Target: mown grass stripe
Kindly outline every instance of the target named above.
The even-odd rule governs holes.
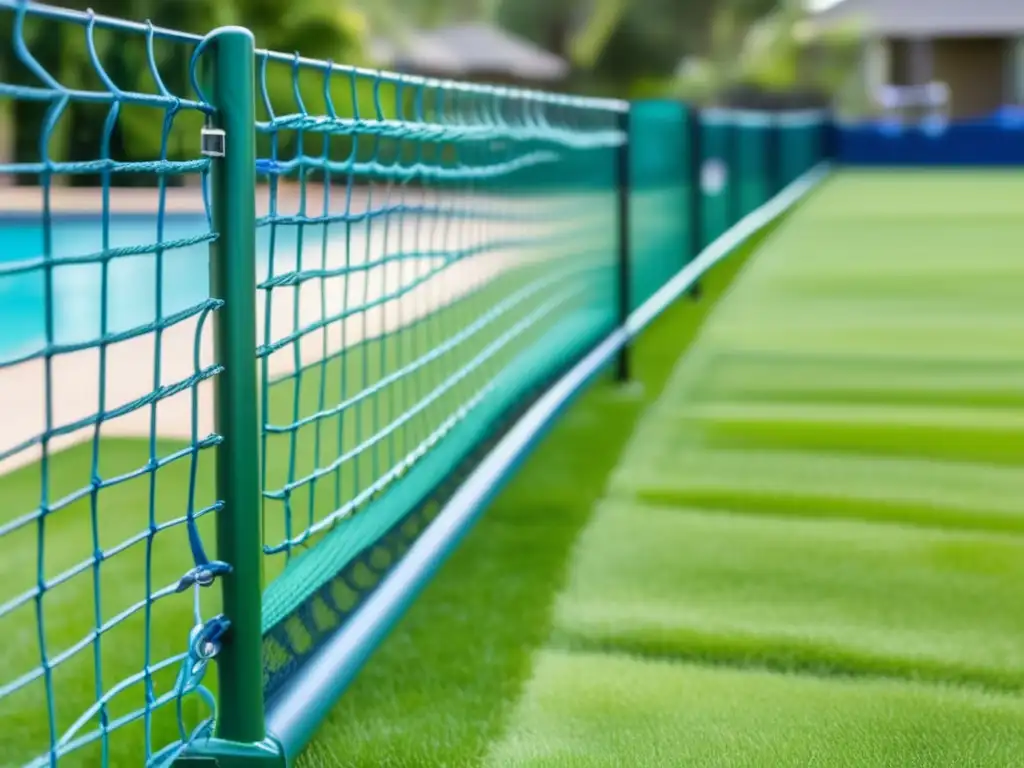
[[[852,766],[898,766],[902,768],[985,768],[1018,764],[1024,745],[1024,706],[1019,697],[994,695],[972,690],[880,680],[822,679],[751,670],[732,670],[600,654],[550,650],[537,655],[536,670],[507,735],[493,747],[486,764],[491,767],[664,766],[684,765],[705,768],[848,768]]]
[[[609,648],[646,655],[824,674],[860,674],[973,684],[999,690],[1024,689],[1024,617],[1005,609],[1018,602],[1017,586],[1024,578],[1024,539],[982,533],[919,529],[832,520],[799,520],[711,514],[689,509],[651,508],[623,501],[606,501],[582,536],[568,586],[558,602],[555,636],[570,647]]]
[[[1013,394],[1024,363],[1020,339],[1024,307],[1007,288],[1024,277],[1014,244],[1024,239],[1024,178],[987,174],[938,175],[842,174],[820,190],[763,250],[715,313],[636,432],[614,475],[608,496],[579,539],[568,585],[559,598],[551,650],[537,655],[535,671],[506,736],[491,752],[493,765],[997,765],[1015,764],[1024,711],[1017,709],[1024,682],[1024,627],[1016,588],[1024,574],[1021,399]],[[924,735],[939,722],[944,733]]]

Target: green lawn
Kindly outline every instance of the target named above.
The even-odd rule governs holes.
[[[1024,691],[1024,613],[1011,608],[1020,604],[1019,586],[1024,578],[1024,538],[843,521],[798,519],[699,511],[677,507],[649,507],[616,498],[604,502],[580,542],[570,584],[560,600],[555,641],[561,647],[618,650],[649,656],[837,675],[866,674],[974,684],[999,690]]]
[[[1016,293],[1024,275],[1018,244],[1024,240],[1024,178],[1012,173],[848,173],[830,181],[779,229],[722,303],[675,370],[661,398],[645,414],[594,517],[579,539],[547,649],[539,651],[511,724],[488,753],[489,765],[1005,766],[1019,764],[1024,730],[1024,635],[1019,588],[1024,571],[1023,453],[1024,309]]]
[[[838,679],[719,668],[626,656],[545,650],[536,655],[534,676],[513,721],[511,734],[493,748],[486,766],[699,766],[703,768],[851,768],[997,768],[1019,765],[1024,744],[1024,703],[1020,699],[971,690],[878,679]]]

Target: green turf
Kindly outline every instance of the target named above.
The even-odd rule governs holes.
[[[344,766],[459,766],[480,764],[492,740],[499,736],[507,716],[531,670],[531,655],[550,635],[553,601],[565,578],[566,561],[577,534],[591,515],[639,415],[659,394],[679,354],[687,347],[707,314],[761,240],[759,235],[714,269],[703,282],[701,302],[681,301],[667,310],[636,342],[633,359],[636,384],[624,391],[607,381],[599,382],[570,409],[491,507],[356,679],[298,763],[304,768]]]
[[[619,649],[647,655],[829,674],[866,674],[972,683],[1007,690],[1024,690],[1024,613],[1007,608],[1019,603],[1019,585],[1024,579],[1024,538],[829,520],[797,520],[640,506],[634,502],[607,500],[583,535],[569,584],[558,605],[556,642],[570,647]]]
[[[1012,254],[1022,234],[1024,180],[1010,174],[936,174],[848,174],[825,186],[760,257],[675,376],[672,395],[659,404],[659,416],[647,420],[628,465],[619,474],[619,490],[649,502],[805,516],[831,515],[982,530],[1020,531],[1024,525],[1020,473],[1024,432],[1024,355],[1018,342],[1024,315],[1008,286],[1024,277],[1024,265]]]
[[[536,676],[514,718],[511,734],[494,746],[486,765],[495,767],[542,766],[699,766],[703,768],[851,768],[992,768],[1019,765],[1024,743],[1024,702],[1017,698],[974,691],[883,680],[826,680],[766,672],[709,668],[678,663],[596,654],[544,651],[536,660]]]
[[[717,309],[637,429],[595,517],[580,537],[567,586],[561,594],[549,650],[539,653],[514,722],[489,755],[493,765],[1018,765],[1024,719],[1024,628],[1016,592],[1024,572],[1024,507],[1021,503],[1024,417],[1018,383],[1024,383],[1024,307],[1012,289],[1024,276],[1016,245],[1024,240],[1024,176],[998,173],[846,173],[831,181],[783,225]]]
[[[102,622],[110,620],[157,589],[174,584],[193,564],[183,526],[162,531],[152,538],[152,572],[147,585],[145,568],[147,547],[145,539],[103,563],[99,571]],[[4,738],[0,738],[0,765],[20,765],[46,751],[49,741],[44,684],[40,678],[0,702]],[[51,590],[41,604],[46,643],[51,655],[65,650],[87,635],[94,625],[94,573],[91,567]],[[48,516],[45,531],[44,572],[49,579],[93,555],[91,508],[88,497]],[[112,547],[145,530],[150,486],[145,476],[103,490],[99,507],[100,547]],[[65,730],[95,701],[94,655],[89,648],[54,667],[52,684],[56,695],[55,722]],[[140,611],[100,635],[103,688],[143,669],[145,613]],[[0,621],[5,642],[0,647],[0,665],[6,682],[30,671],[40,663],[35,604],[31,601]],[[6,600],[35,586],[37,553],[35,525],[4,536],[4,556],[0,560],[0,592]],[[158,600],[153,611],[151,664],[182,652],[191,621],[191,596],[187,593]],[[86,443],[53,456],[50,468],[51,497],[58,498],[89,484],[92,446]],[[159,471],[156,489],[158,524],[185,511],[189,482],[188,461],[172,463]],[[39,504],[40,482],[38,466],[30,466],[0,478],[0,494],[5,512],[22,513]],[[102,442],[100,476],[109,477],[136,470],[149,456],[145,441],[116,439]],[[109,760],[114,765],[134,765],[143,749],[141,721],[110,740]],[[114,698],[109,709],[111,719],[122,716],[144,704],[142,685],[135,685]],[[199,462],[198,506],[212,502],[212,462]],[[175,732],[173,711],[165,708],[157,713],[153,731],[166,740]],[[153,685],[159,695],[171,689],[177,672],[176,665],[153,674]],[[69,765],[97,764],[100,749],[94,746],[66,760]],[[175,443],[159,443],[158,450],[164,456],[181,446]],[[216,595],[209,590],[205,611],[214,612]],[[197,710],[190,701],[187,712],[194,718]],[[201,528],[209,532],[206,518]]]

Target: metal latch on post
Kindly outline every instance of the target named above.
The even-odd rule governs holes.
[[[201,132],[201,155],[209,157],[219,157],[225,157],[226,134],[224,130],[207,127],[204,127]]]

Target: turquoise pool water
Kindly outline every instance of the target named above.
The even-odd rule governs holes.
[[[156,257],[152,254],[119,257],[109,261],[107,290],[104,297],[101,264],[59,264],[53,268],[53,317],[54,343],[63,345],[89,341],[99,337],[105,298],[108,332],[117,333],[156,320]],[[45,271],[41,269],[12,273],[9,268],[20,263],[38,262],[43,252],[43,230],[37,219],[0,219],[0,363],[25,356],[44,347],[46,339]],[[208,244],[204,243],[166,251],[163,257],[163,313],[167,315],[194,305],[209,296]],[[103,249],[102,226],[97,217],[73,216],[55,219],[52,228],[52,254],[58,259],[95,254]],[[141,246],[157,242],[156,216],[126,216],[113,218],[110,229],[110,248]],[[202,214],[168,217],[163,232],[163,242],[200,235],[210,231]]]
[[[105,304],[107,333],[118,333],[153,322],[157,317],[157,260],[154,253],[117,257],[108,262],[107,286],[104,293],[102,265],[96,263],[58,264],[53,269],[53,342],[60,345],[83,343],[95,339],[101,334],[102,310]],[[41,268],[12,272],[11,268],[24,263],[38,263],[43,252],[43,230],[38,220],[0,217],[0,365],[26,357],[46,346],[45,272]],[[163,251],[162,312],[164,317],[196,305],[209,296],[208,243],[201,243]],[[55,219],[51,227],[53,256],[59,259],[92,255],[103,250],[102,225],[96,216],[69,216]],[[150,245],[158,241],[156,216],[126,215],[111,219],[109,248],[121,248]],[[167,243],[208,233],[209,229],[204,216],[197,214],[167,216],[161,242]],[[279,227],[275,243],[275,273],[294,264],[296,256],[296,235],[293,227]],[[268,232],[262,229],[257,231],[258,273],[261,279],[267,274]],[[321,242],[322,232],[318,226],[306,226],[304,236],[310,244]]]

